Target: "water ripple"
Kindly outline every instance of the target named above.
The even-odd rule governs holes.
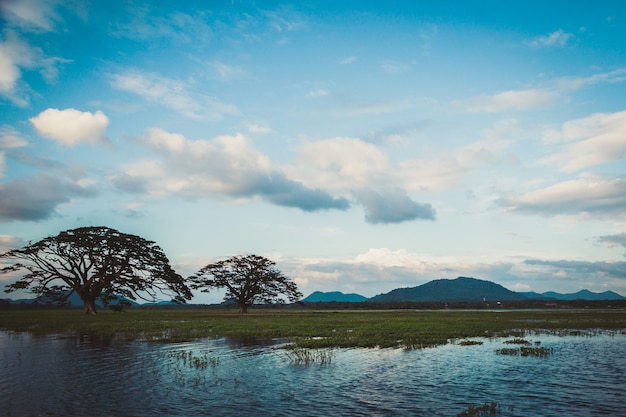
[[[157,344],[88,338],[44,337],[0,332],[0,412],[6,415],[124,416],[184,415],[207,416],[212,415],[329,416],[454,416],[469,406],[494,401],[500,403],[503,416],[522,415],[561,416],[618,415],[626,401],[623,390],[626,383],[625,335],[585,337],[577,336],[533,335],[532,341],[555,350],[549,357],[529,357],[498,355],[495,350],[506,346],[503,339],[484,340],[482,345],[462,346],[455,344],[413,351],[394,349],[335,349],[331,364],[295,367],[278,341],[266,346],[249,346],[223,339],[207,339],[191,343]]]

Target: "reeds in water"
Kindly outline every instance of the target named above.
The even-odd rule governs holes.
[[[316,349],[295,348],[287,350],[287,356],[291,364],[308,366],[317,363],[321,365],[327,365],[331,363],[334,355],[332,351],[328,349]]]
[[[551,355],[555,349],[548,347],[533,347],[523,346],[519,348],[508,348],[496,349],[496,353],[501,355],[520,356],[525,356],[545,357]]]

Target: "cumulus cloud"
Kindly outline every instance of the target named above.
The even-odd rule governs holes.
[[[414,201],[402,190],[398,189],[379,191],[371,189],[363,189],[354,193],[355,197],[363,206],[365,210],[365,218],[368,223],[376,224],[381,223],[398,223],[418,219],[435,220],[435,211],[430,204],[421,204]]]
[[[626,158],[626,111],[612,113],[598,113],[587,117],[566,122],[558,129],[546,131],[544,135],[545,141],[551,144],[565,142],[563,149],[542,161],[546,163],[560,165],[563,171],[570,172],[593,166]]]
[[[205,119],[219,120],[226,115],[238,114],[238,110],[235,106],[223,103],[211,97],[193,92],[193,87],[181,81],[138,70],[130,70],[125,72],[112,75],[112,86],[117,89],[135,94],[150,102],[162,104],[187,117],[198,120]]]
[[[559,215],[573,215],[588,214],[598,216],[615,216],[622,217],[626,215],[626,178],[606,179],[595,177],[584,177],[562,182],[517,196],[499,199],[498,203],[514,211],[535,213],[548,216]]]
[[[240,134],[233,136],[221,136],[211,140],[189,140],[182,135],[168,132],[157,128],[149,130],[143,139],[144,145],[161,155],[161,160],[151,163],[147,170],[126,173],[135,177],[118,177],[118,187],[121,180],[128,184],[142,184],[136,177],[141,175],[145,176],[147,172],[152,173],[152,187],[159,188],[152,194],[173,193],[191,198],[201,198],[209,196],[223,196],[236,199],[260,198],[276,205],[299,208],[304,211],[314,211],[328,209],[346,210],[349,206],[348,199],[341,197],[335,197],[320,188],[308,187],[298,181],[289,178],[281,171],[273,167],[269,158],[257,150],[247,138]]]
[[[56,207],[64,203],[68,203],[74,197],[88,197],[96,194],[92,188],[82,186],[75,182],[71,182],[48,175],[39,175],[29,178],[23,178],[5,183],[0,183],[0,221],[6,222],[15,220],[26,221],[35,221],[47,219],[55,213]]]
[[[548,107],[556,102],[558,94],[552,91],[539,89],[531,89],[527,90],[519,90],[505,91],[492,95],[479,96],[465,100],[456,101],[452,104],[468,111],[480,113],[485,112],[489,113],[516,110],[529,110]]]
[[[50,108],[41,113],[37,116],[29,119],[40,135],[47,138],[52,139],[64,146],[74,146],[81,143],[102,144],[108,143],[108,139],[104,133],[109,123],[109,119],[103,112],[99,110],[94,113],[80,111],[72,108],[61,110]]]
[[[379,178],[386,170],[388,166],[388,159],[385,153],[373,144],[367,143],[357,138],[350,138],[341,137],[328,139],[305,143],[298,148],[295,158],[295,165],[286,168],[287,172],[293,177],[307,184],[317,187],[338,190],[342,190],[365,187],[377,182]]]
[[[564,47],[573,36],[573,34],[565,32],[565,31],[561,29],[543,36],[539,36],[527,42],[530,45],[536,47]]]

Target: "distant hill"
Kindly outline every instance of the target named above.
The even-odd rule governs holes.
[[[361,302],[367,300],[367,298],[361,295],[352,293],[350,294],[346,294],[337,291],[333,292],[327,292],[315,291],[307,297],[300,301],[304,302]]]
[[[509,290],[493,282],[466,277],[460,277],[455,279],[442,279],[431,281],[427,283],[416,287],[395,289],[388,293],[378,295],[368,300],[374,302],[431,302],[435,301],[439,302],[454,301],[481,301],[485,300],[491,302],[501,301],[524,300],[525,296]]]
[[[530,292],[523,292],[519,293],[530,299],[553,300],[624,300],[626,297],[624,297],[619,294],[612,291],[607,291],[600,293],[595,293],[585,289],[575,293],[563,294],[551,291],[542,293]]]
[[[26,299],[15,299],[17,300],[5,299],[11,304],[32,304],[36,303],[44,305],[51,304],[56,304],[56,302],[52,302],[44,296],[34,298]],[[79,295],[74,292],[67,300],[66,303],[69,303],[71,307],[82,307],[84,304]],[[139,304],[132,300],[122,297],[118,297],[118,300],[123,300],[129,303],[134,306],[138,306]],[[98,298],[95,303],[97,308],[102,308],[103,306],[100,300]]]

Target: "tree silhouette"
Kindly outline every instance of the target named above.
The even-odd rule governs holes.
[[[226,288],[226,293],[224,299],[226,301],[234,300],[238,306],[240,313],[247,313],[248,307],[256,303],[284,303],[283,296],[293,303],[303,296],[298,290],[296,284],[275,268],[275,263],[263,257],[255,255],[246,256],[235,256],[206,266],[189,278],[191,282],[190,286],[194,289],[199,289],[203,292],[208,292],[214,288]]]
[[[159,246],[138,236],[123,233],[107,227],[84,227],[62,232],[56,236],[47,238],[35,243],[30,243],[23,248],[11,250],[0,255],[0,259],[12,259],[16,262],[0,270],[1,273],[25,272],[23,276],[16,282],[7,286],[6,292],[30,288],[31,292],[52,301],[64,303],[73,292],[79,295],[84,304],[84,314],[96,315],[95,301],[99,298],[105,305],[118,297],[125,297],[132,300],[140,299],[148,301],[155,301],[158,294],[167,295],[177,302],[184,302],[192,297],[191,291],[186,285],[184,279],[172,269],[167,258]]]

